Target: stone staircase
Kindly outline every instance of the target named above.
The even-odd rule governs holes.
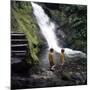
[[[18,63],[25,59],[26,58],[27,50],[28,42],[24,33],[16,32],[11,32],[11,63],[13,64],[14,63]]]

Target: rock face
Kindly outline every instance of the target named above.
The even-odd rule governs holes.
[[[19,65],[21,64],[18,65],[22,68],[21,70],[24,70],[26,71],[24,72],[26,73],[24,73],[19,71],[19,73],[16,72],[14,75],[14,77],[12,77],[12,88],[14,89],[21,88],[19,89],[24,88],[36,88],[47,87],[62,86],[82,85],[86,85],[87,83],[87,74],[84,66],[84,68],[81,68],[81,65],[75,64],[73,61],[73,65],[70,61],[70,63],[66,63],[63,67],[60,65],[56,65],[54,71],[50,71],[49,69],[45,69],[45,67],[43,68],[37,66],[39,65],[35,66],[34,66],[30,68],[29,68],[28,72],[25,72],[27,71],[27,67],[26,70],[24,69],[26,68],[25,67],[23,68]],[[77,68],[80,67],[79,69]],[[20,67],[19,69],[20,71]]]

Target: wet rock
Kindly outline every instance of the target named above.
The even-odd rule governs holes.
[[[70,80],[71,80],[71,73],[67,72],[62,72],[61,75],[61,79],[63,80],[67,80],[65,81]]]
[[[78,72],[74,73],[71,75],[71,76],[74,81],[75,79],[76,85],[81,84],[83,84],[84,80],[80,73]]]
[[[19,62],[21,63],[12,64],[11,67],[12,75],[15,73],[21,75],[26,75],[31,67],[33,67],[31,65],[24,62]]]

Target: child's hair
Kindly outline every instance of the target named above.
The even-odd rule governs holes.
[[[61,52],[64,53],[64,49],[62,47]]]
[[[50,48],[50,52],[54,52],[54,49],[52,48]]]

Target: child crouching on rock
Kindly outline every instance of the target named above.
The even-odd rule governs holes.
[[[50,70],[54,70],[54,65],[55,67],[54,60],[54,50],[55,49],[51,48],[48,54],[48,57],[50,65]]]

